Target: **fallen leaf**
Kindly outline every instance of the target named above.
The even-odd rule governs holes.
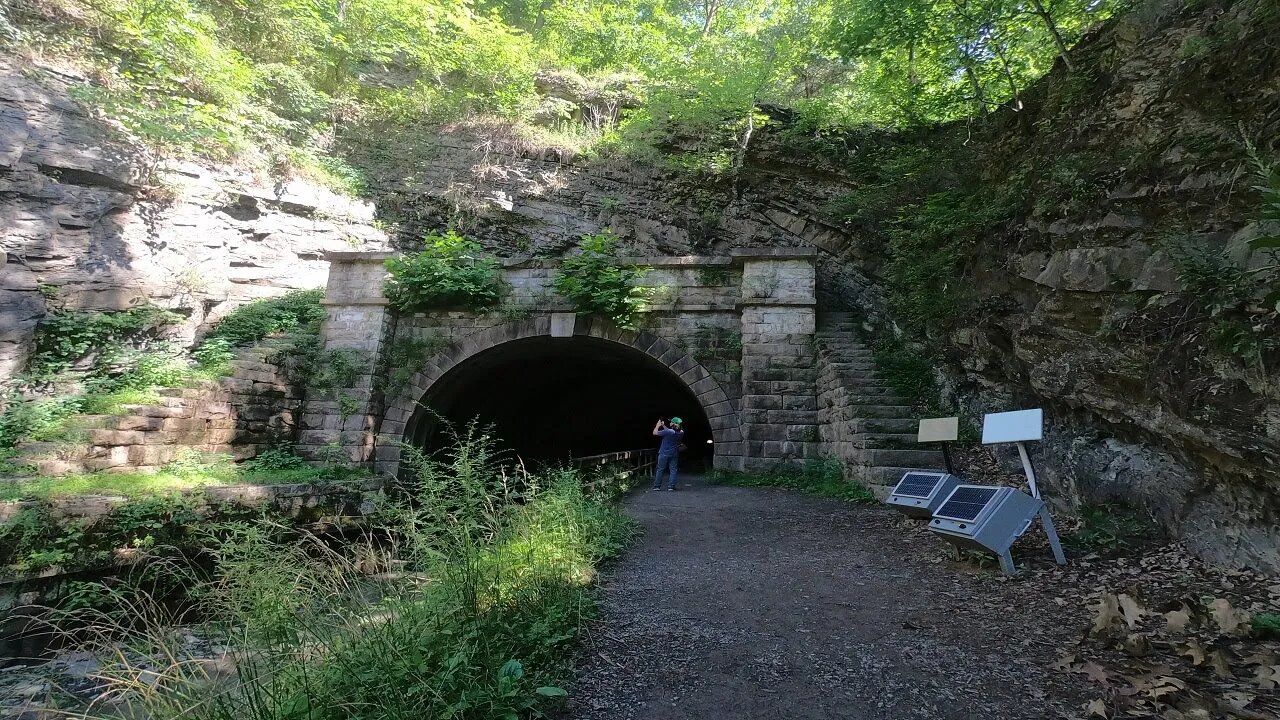
[[[1144,657],[1150,654],[1152,650],[1152,645],[1149,637],[1143,633],[1139,633],[1128,636],[1124,640],[1122,646],[1123,651],[1127,654],[1133,657]]]
[[[1142,618],[1146,613],[1145,609],[1133,598],[1126,594],[1120,594],[1117,599],[1117,603],[1123,614],[1124,620],[1130,629],[1135,628]]]
[[[1214,600],[1209,606],[1215,621],[1224,634],[1231,636],[1240,636],[1248,629],[1250,617],[1249,613],[1233,608],[1228,600],[1220,598]]]
[[[1238,691],[1224,693],[1223,698],[1228,705],[1238,710],[1243,709],[1256,698],[1253,694]]]
[[[1280,686],[1280,666],[1260,666],[1256,669],[1255,676],[1255,682],[1261,689],[1274,689]]]
[[[1280,664],[1277,658],[1280,657],[1275,652],[1268,650],[1259,650],[1244,658],[1243,662],[1248,665],[1262,665],[1264,666]]]
[[[1075,663],[1076,655],[1072,654],[1068,654],[1059,658],[1058,660],[1051,664],[1051,668],[1061,671],[1068,671],[1072,669],[1072,665]]]
[[[1099,699],[1096,699],[1086,704],[1085,708],[1087,713],[1086,717],[1095,717],[1108,718],[1106,706],[1103,700]]]
[[[1198,640],[1194,639],[1181,646],[1177,654],[1188,656],[1192,661],[1193,665],[1198,666],[1204,663],[1206,658],[1206,653],[1204,648]]]
[[[1100,598],[1098,604],[1092,608],[1095,612],[1092,629],[1093,634],[1101,634],[1109,630],[1116,621],[1122,619],[1118,599],[1114,594],[1103,594]]]
[[[1213,669],[1216,675],[1221,678],[1228,678],[1233,676],[1229,661],[1226,652],[1221,649],[1216,649],[1211,652],[1208,657],[1209,666]]]
[[[1166,620],[1166,630],[1170,633],[1180,633],[1184,632],[1190,620],[1190,613],[1184,609],[1165,613],[1164,617]]]
[[[1090,679],[1103,685],[1107,685],[1109,676],[1103,667],[1091,661],[1085,663],[1081,668],[1076,671],[1087,675]]]
[[[1170,676],[1161,676],[1154,680],[1148,693],[1155,699],[1185,689],[1186,683],[1178,678]]]

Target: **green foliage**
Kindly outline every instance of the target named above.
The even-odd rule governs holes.
[[[1066,537],[1067,542],[1087,551],[1107,554],[1128,553],[1159,540],[1160,532],[1151,519],[1129,506],[1120,504],[1094,504],[1080,507],[1081,524],[1078,530]]]
[[[150,305],[117,312],[106,312],[55,310],[43,319],[37,327],[34,353],[25,372],[36,378],[46,378],[69,369],[75,364],[95,360],[101,362],[119,353],[127,342],[146,342],[156,337],[166,327],[183,320],[178,314]]]
[[[364,351],[348,348],[337,348],[321,353],[308,380],[309,386],[322,390],[334,390],[354,387],[362,369],[368,369],[367,355]]]
[[[1262,612],[1254,615],[1251,620],[1251,628],[1254,635],[1261,638],[1269,638],[1273,639],[1280,638],[1280,612]]]
[[[979,243],[990,235],[997,226],[1011,218],[1011,207],[982,186],[965,189],[948,189],[930,194],[920,201],[902,207],[889,232],[889,261],[886,271],[890,302],[896,319],[909,332],[924,336],[949,330],[968,307],[972,309],[975,299],[973,286],[963,278],[963,270]]]
[[[646,308],[652,295],[652,290],[636,284],[648,274],[648,269],[625,265],[618,261],[617,238],[609,231],[583,237],[579,244],[580,253],[563,259],[553,281],[555,291],[570,301],[579,314],[602,314],[622,329],[636,329],[636,315]]]
[[[220,319],[205,337],[201,348],[214,341],[220,341],[231,347],[237,347],[251,345],[271,336],[298,331],[318,332],[319,325],[327,315],[322,304],[324,290],[291,291],[278,297],[257,300],[237,307]]]
[[[453,345],[453,341],[442,334],[433,331],[422,337],[398,337],[391,345],[386,358],[387,366],[385,392],[394,395],[405,388],[414,374],[428,360]]]
[[[205,720],[308,718],[313,720],[368,719],[538,717],[558,706],[579,626],[594,615],[594,565],[616,554],[629,539],[630,525],[607,498],[588,498],[576,471],[556,471],[540,476],[514,476],[497,461],[492,442],[471,430],[463,442],[434,459],[410,458],[415,471],[398,494],[384,499],[373,521],[388,534],[375,539],[348,533],[346,544],[316,537],[271,517],[260,520],[250,517],[197,523],[188,534],[186,548],[199,547],[213,565],[212,574],[188,592],[195,613],[178,619],[145,602],[134,602],[129,617],[114,629],[123,644],[174,650],[163,686],[138,683],[139,668],[128,652],[101,656],[103,682],[118,692],[129,691],[131,709],[156,717],[184,716]],[[189,671],[187,652],[169,642],[179,621],[188,633],[214,633],[230,647],[236,682],[211,684]],[[81,588],[80,601],[96,602],[96,594]],[[203,627],[189,624],[196,616],[209,620]]]
[[[189,449],[156,472],[109,472],[53,477],[28,477],[0,484],[0,501],[32,499],[37,500],[88,494],[111,495],[137,498],[193,491],[206,486],[240,484],[282,484],[327,482],[367,476],[367,472],[348,467],[344,458],[330,460],[314,465],[308,464],[285,448],[273,448],[262,452],[257,458],[236,465],[226,454],[200,452]]]
[[[807,460],[803,464],[781,463],[769,470],[747,473],[719,470],[713,472],[711,479],[713,483],[743,487],[777,487],[804,491],[811,494],[839,499],[856,503],[874,503],[875,498],[872,492],[864,486],[845,479],[840,461],[827,458],[818,460]]]
[[[876,122],[921,124],[983,114],[1005,103],[1020,106],[1022,92],[1053,65],[1065,46],[1072,45],[1089,27],[1110,15],[1119,3],[1107,2],[1080,3],[1064,0],[948,2],[933,0],[836,0],[830,39],[841,55],[862,65],[848,91],[860,94],[865,106],[860,109]]]
[[[425,238],[426,248],[415,255],[388,259],[385,263],[390,274],[383,291],[395,309],[401,312],[410,313],[442,308],[464,308],[482,310],[499,305],[508,288],[502,278],[497,260],[484,252],[480,245],[449,230],[442,234],[432,233]]]
[[[933,407],[939,404],[939,391],[934,365],[930,360],[902,340],[885,337],[873,343],[873,355],[877,373],[896,393],[918,406]]]

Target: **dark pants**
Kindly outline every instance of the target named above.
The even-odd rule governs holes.
[[[657,457],[657,467],[653,487],[656,489],[662,487],[662,480],[664,472],[670,471],[669,488],[676,488],[677,478],[678,454],[673,453],[665,455],[661,454]]]

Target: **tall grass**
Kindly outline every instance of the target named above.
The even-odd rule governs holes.
[[[228,523],[209,530],[213,578],[190,589],[203,624],[182,626],[161,607],[147,609],[134,600],[125,615],[93,611],[91,624],[99,630],[92,648],[103,663],[103,679],[137,714],[206,720],[336,720],[340,718],[538,718],[564,695],[571,645],[583,621],[593,615],[595,566],[624,547],[631,529],[609,498],[587,496],[577,471],[553,471],[536,477],[513,472],[498,463],[493,440],[472,428],[455,447],[437,458],[405,448],[411,479],[375,511],[376,525],[343,542],[264,521]],[[194,633],[228,649],[221,658],[190,650],[189,636]]]

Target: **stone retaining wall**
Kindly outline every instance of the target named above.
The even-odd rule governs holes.
[[[240,461],[251,458],[273,444],[294,442],[296,434],[296,419],[302,399],[302,390],[293,384],[279,365],[266,361],[262,354],[249,351],[233,362],[234,374],[201,387],[163,390],[158,404],[128,407],[125,415],[78,416],[74,419],[79,437],[64,442],[31,442],[20,444],[18,463],[34,465],[40,475],[65,475],[86,472],[154,471],[189,452],[225,453]]]

